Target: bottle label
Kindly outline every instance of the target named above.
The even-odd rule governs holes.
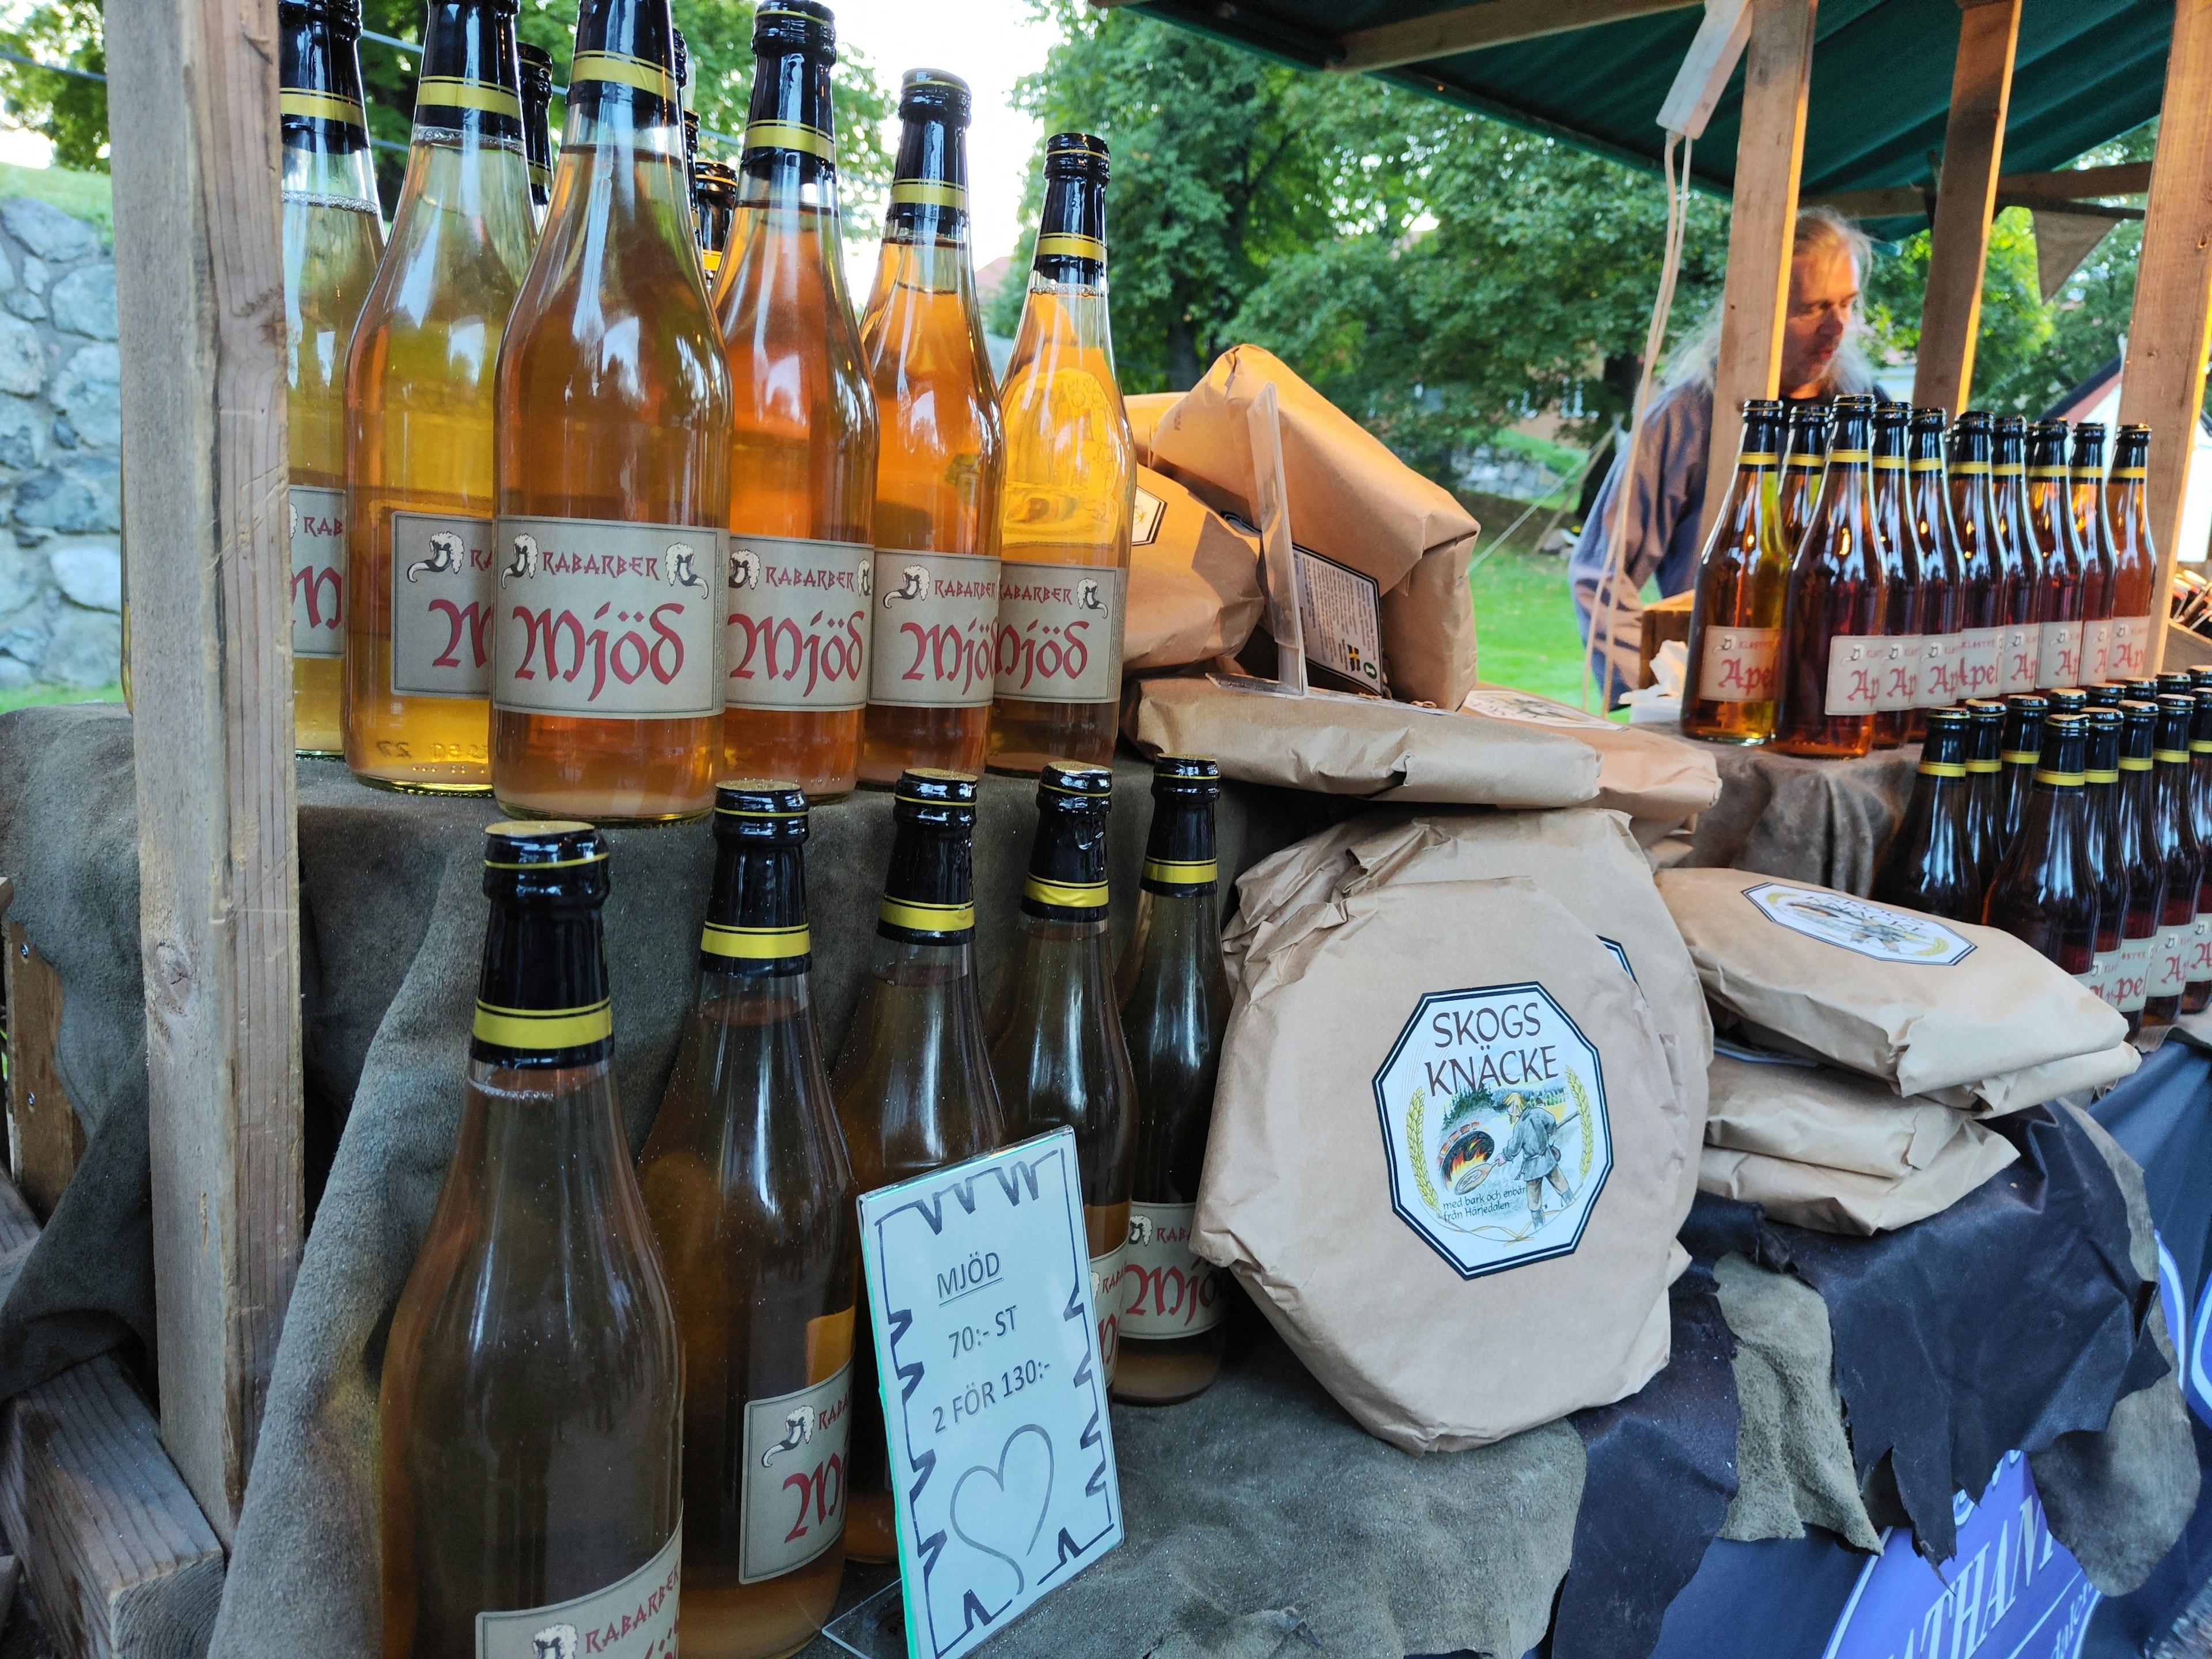
[[[2124,937],[2116,976],[2118,993],[2116,1005],[2124,1013],[2142,1011],[2147,999],[2154,939],[2148,935],[2141,938]]]
[[[1709,627],[1704,636],[1698,696],[1702,699],[1726,702],[1771,702],[1775,697],[1781,633],[1778,628]]]
[[[476,1659],[676,1659],[680,1569],[681,1524],[653,1558],[633,1573],[600,1590],[563,1602],[532,1609],[478,1613],[476,1623]]]
[[[2092,990],[2105,1001],[2117,1008],[2119,1005],[2121,991],[2120,951],[2099,951],[2093,957],[2093,968],[2087,981]]]
[[[1919,706],[1921,696],[1920,677],[1926,648],[1923,635],[1891,635],[1885,638],[1886,649],[1880,665],[1881,677],[1876,694],[1877,708],[1881,712],[1908,711]]]
[[[2190,955],[2191,924],[2183,924],[2160,927],[2151,948],[2147,996],[2154,998],[2179,996],[2185,987]]]
[[[391,690],[396,696],[484,699],[490,688],[490,629],[496,541],[495,520],[396,512],[391,523]]]
[[[2081,678],[2077,684],[2087,685],[2101,684],[2114,677],[2108,672],[2112,626],[2110,619],[2085,621],[2081,659]]]
[[[2041,631],[2039,624],[2009,624],[2002,631],[2001,665],[2002,690],[2006,694],[2031,692],[2035,689],[2041,653]]]
[[[1995,696],[1999,688],[2001,653],[2004,629],[1997,628],[1968,629],[1961,633],[1963,675],[1965,681],[1964,696],[1968,698]]]
[[[2142,678],[2146,676],[2148,646],[2151,635],[2151,619],[2148,617],[2113,617],[2109,623],[2110,632],[2106,679],[2113,680]]]
[[[1106,1385],[1110,1389],[1115,1373],[1119,1336],[1130,1285],[1127,1267],[1129,1247],[1126,1237],[1113,1251],[1089,1258],[1100,1354]]]
[[[1923,657],[1920,669],[1918,708],[1936,708],[1952,706],[1965,697],[1965,636],[1958,632],[1947,635],[1922,636]]]
[[[1119,1334],[1128,1340],[1157,1340],[1193,1335],[1214,1328],[1223,1320],[1225,1300],[1218,1268],[1194,1255],[1190,1244],[1196,1206],[1133,1203],[1125,1267],[1128,1291]]]
[[[1000,560],[992,556],[878,550],[874,553],[874,597],[870,606],[872,633],[869,702],[908,707],[956,708],[988,704],[994,693],[994,635],[1000,611]]]
[[[1119,699],[1127,572],[1116,568],[1006,562],[1001,566],[995,645],[995,696],[1024,700],[1061,702],[1113,702]]]
[[[848,1448],[851,1414],[851,1366],[849,1363],[823,1382],[774,1398],[749,1400],[744,1409],[739,1583],[755,1583],[790,1572],[820,1556],[842,1536],[846,1516]]]
[[[346,496],[341,490],[294,485],[289,489],[293,653],[295,658],[340,659],[343,653],[343,596],[346,564]]]
[[[2048,623],[2042,624],[2042,643],[2037,684],[2039,689],[2074,687],[2086,683],[2081,674],[2084,623],[2079,621]]]
[[[726,653],[727,707],[834,713],[860,708],[866,702],[869,608],[873,580],[874,550],[866,544],[732,533],[729,542]]]
[[[723,532],[714,527],[502,515],[498,524],[492,662],[493,705],[501,711],[602,719],[674,719],[712,717],[721,711],[720,622],[715,590],[723,568]]]
[[[1830,639],[1824,713],[1831,717],[1872,714],[1881,707],[1879,695],[1890,641],[1881,636],[1858,636],[1838,635]]]
[[[2185,972],[2185,982],[2193,986],[2212,980],[2212,910],[2199,909],[2194,918],[2188,933],[2188,952]]]

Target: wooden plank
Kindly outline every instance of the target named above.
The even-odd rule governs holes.
[[[2020,0],[1993,0],[1964,9],[1933,228],[1913,402],[1959,411],[1972,386],[1984,271],[1994,209],[2019,25]]]
[[[55,1054],[63,1013],[64,991],[58,974],[30,946],[24,927],[12,921],[4,924],[4,979],[9,1038],[8,1135],[10,1172],[39,1220],[47,1219],[82,1156],[84,1133],[55,1067]]]
[[[1700,4],[1703,0],[1484,0],[1483,3],[1465,6],[1397,23],[1346,33],[1337,42],[1340,55],[1330,67],[1347,72],[1370,71],[1423,62]]]
[[[222,1547],[161,1445],[159,1426],[119,1364],[102,1355],[0,1406],[0,1526],[17,1552],[40,1613],[61,1651],[71,1659],[201,1659],[209,1644],[225,1572]],[[39,1228],[14,1186],[0,1180],[0,1263],[30,1249]]]
[[[1702,137],[1711,114],[1747,44],[1751,21],[1751,0],[1709,0],[1705,16],[1658,114],[1657,124],[1667,131],[1686,134],[1692,142]]]
[[[147,992],[152,1186],[163,1440],[219,1535],[228,1540],[250,1467],[271,1358],[297,1267],[301,1208],[299,957],[292,709],[275,0],[116,0],[106,30],[127,495],[125,541],[134,614],[164,622],[131,632],[141,873],[141,954]]]
[[[1694,608],[1695,592],[1689,592],[1663,598],[1646,605],[1642,612],[1638,687],[1645,688],[1654,684],[1652,664],[1661,646],[1672,640],[1686,644]]]
[[[2151,163],[2127,163],[2097,167],[2002,175],[1998,181],[2000,191],[2026,195],[2052,196],[2077,200],[2111,196],[2138,195],[2148,191],[2153,168]]]
[[[2107,197],[2142,194],[2148,190],[2151,168],[2148,163],[2133,163],[2076,170],[2005,174],[1996,179],[1999,205],[2020,204],[2050,210],[2052,204],[2075,204]],[[1827,206],[1849,218],[1862,219],[1922,216],[1928,213],[1933,190],[1917,185],[1899,185],[1806,197],[1806,204]]]
[[[2206,375],[2209,311],[2212,311],[2212,0],[2177,0],[2157,147],[2154,159],[2120,402],[2120,421],[2148,423],[2154,430],[2148,459],[2148,514],[2159,558],[2154,615],[2166,614]],[[2154,629],[2150,665],[2154,671],[2163,659],[2167,631]]]
[[[1816,10],[1814,0],[1755,0],[1746,67],[1711,435],[1703,522],[1716,522],[1734,474],[1744,400],[1777,396],[1783,328],[1786,314]]]

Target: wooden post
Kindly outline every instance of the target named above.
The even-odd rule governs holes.
[[[276,0],[116,0],[106,27],[123,382],[123,448],[131,481],[126,512],[140,860],[142,967],[148,1005],[150,1139],[162,1435],[178,1468],[225,1544],[230,1541],[255,1443],[273,1352],[297,1267],[301,1214],[301,1091],[280,189]]]
[[[1783,331],[1786,315],[1815,20],[1815,0],[1755,0],[1746,64],[1711,436],[1703,523],[1717,522],[1733,476],[1741,429],[1741,403],[1777,396]]]
[[[9,1068],[8,1085],[8,1151],[14,1181],[41,1223],[49,1218],[82,1156],[86,1142],[82,1128],[59,1077],[54,1060],[64,1004],[64,989],[58,975],[30,945],[25,928],[9,921],[0,932],[0,945],[3,945]]]
[[[2153,426],[2147,493],[2150,524],[2159,556],[2149,665],[2154,672],[2163,661],[2168,599],[2206,374],[2209,315],[2212,315],[2212,0],[2178,0],[2157,146],[2153,165],[2120,403],[2119,420]]]
[[[2017,37],[2021,0],[1959,0],[1963,14],[1935,215],[1914,391],[1914,403],[1959,411],[1970,393],[1978,333],[1982,283],[1996,192]]]

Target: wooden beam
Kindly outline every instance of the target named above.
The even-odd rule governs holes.
[[[2001,192],[2054,197],[2072,200],[2143,194],[2149,189],[2153,167],[2151,163],[2129,163],[2088,168],[2002,175],[1997,183]]]
[[[1816,11],[1814,0],[1755,0],[1746,66],[1712,427],[1703,522],[1716,523],[1733,476],[1744,400],[1777,396],[1783,331],[1786,315]]]
[[[8,1132],[9,1169],[15,1182],[40,1222],[49,1218],[82,1157],[85,1143],[84,1133],[56,1070],[55,1058],[64,995],[58,974],[30,946],[24,928],[12,921],[4,924],[4,979],[9,1047]]]
[[[1751,0],[1711,0],[1656,118],[1662,131],[1686,135],[1692,143],[1702,137],[1711,116],[1747,44],[1751,21]]]
[[[2049,211],[2054,204],[2083,204],[2100,198],[2142,194],[2148,189],[2150,164],[2142,163],[2065,171],[2002,175],[1997,180],[1997,205],[2022,204]],[[1926,215],[1932,188],[1904,185],[1806,197],[1807,205],[1823,205],[1854,220]]]
[[[147,1000],[153,1224],[163,1439],[220,1537],[229,1540],[250,1467],[272,1356],[297,1267],[301,1212],[301,1085],[285,421],[276,0],[114,0],[106,30],[121,360],[128,580],[138,625],[131,635],[141,891],[141,953]]]
[[[1990,0],[1963,8],[1924,299],[1913,402],[1956,411],[1963,408],[1972,386],[1984,271],[1994,209],[2019,26],[2020,0]]]
[[[1340,55],[1330,66],[1346,72],[1370,71],[1452,57],[1463,53],[1700,4],[1703,0],[1486,0],[1480,3],[1343,34],[1337,42]]]
[[[2212,314],[2212,0],[2177,0],[2156,151],[2154,155],[2123,380],[2119,419],[2153,426],[2147,491],[2149,522],[2160,559],[2152,615],[2166,616],[2206,377],[2209,314]],[[2162,661],[2167,629],[2154,627],[2151,668]]]

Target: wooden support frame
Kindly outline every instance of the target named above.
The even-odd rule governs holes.
[[[1783,330],[1786,317],[1816,13],[1815,0],[1754,0],[1742,104],[1703,523],[1717,522],[1732,478],[1741,436],[1742,401],[1777,395]]]
[[[1701,4],[1703,0],[1484,0],[1480,3],[1404,21],[1346,33],[1336,42],[1340,54],[1329,66],[1346,72],[1367,72],[1447,58],[1466,52]]]
[[[2163,620],[2166,611],[2207,372],[2208,317],[2212,317],[2212,0],[2178,0],[2123,379],[2119,420],[2154,428],[2147,490],[2148,517],[2159,558],[2153,615]],[[2149,665],[2154,672],[2163,661],[2168,629],[2154,626]]]
[[[1961,26],[1936,209],[1914,390],[1914,403],[1959,411],[1970,393],[1978,328],[1982,282],[1995,207],[2019,26],[2021,0],[1960,0]]]
[[[148,1013],[151,1166],[163,1440],[217,1534],[229,1541],[251,1463],[272,1357],[298,1263],[302,1207],[299,934],[290,630],[276,33],[276,0],[116,0],[106,27],[118,287],[129,588],[141,623],[131,635],[141,876],[141,946]]]
[[[9,1025],[8,1150],[10,1171],[19,1190],[40,1223],[49,1218],[82,1155],[86,1141],[82,1127],[55,1067],[55,1053],[64,1000],[59,975],[32,947],[23,927],[8,921],[0,938],[4,945],[4,983]]]

